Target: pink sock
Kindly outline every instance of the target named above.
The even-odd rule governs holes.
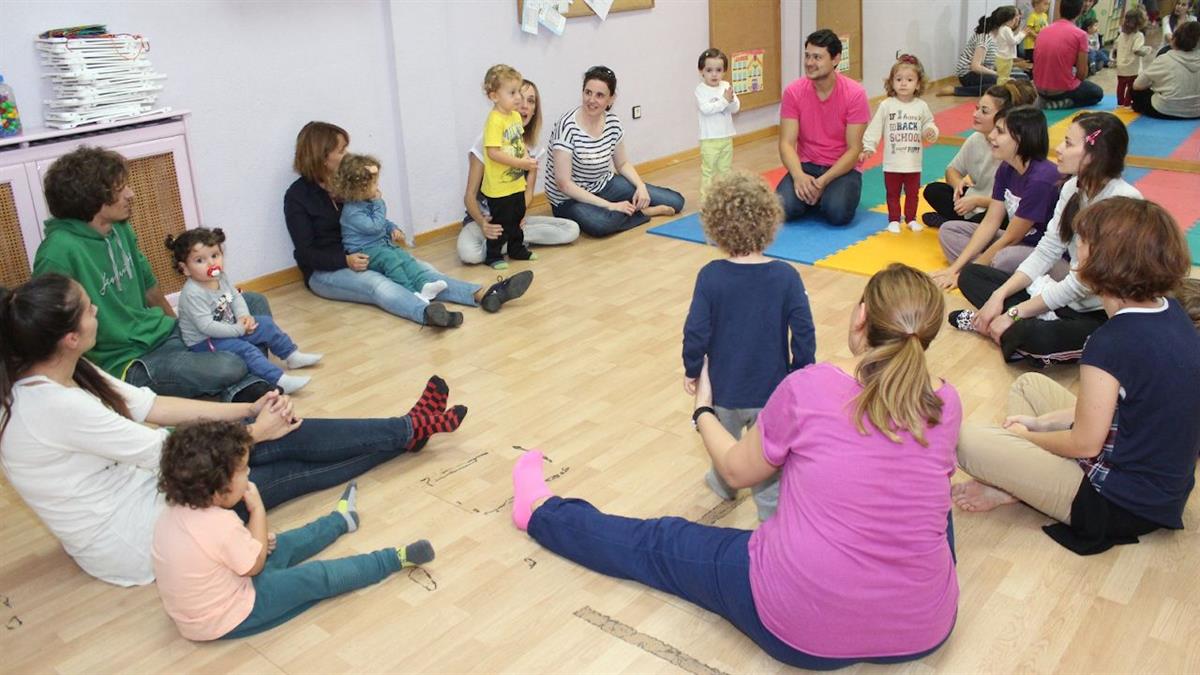
[[[542,469],[543,455],[540,451],[532,450],[523,454],[514,465],[513,474],[513,488],[514,494],[512,518],[517,528],[526,531],[532,514],[532,506],[534,502],[553,495],[546,485]]]

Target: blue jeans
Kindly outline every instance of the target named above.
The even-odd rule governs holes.
[[[270,383],[277,383],[283,374],[283,370],[269,361],[262,349],[267,349],[281,359],[285,359],[295,351],[297,347],[287,334],[278,327],[270,316],[254,316],[258,326],[253,332],[237,338],[211,338],[191,346],[190,351],[199,353],[220,352],[233,353],[242,359],[250,373]]]
[[[1110,58],[1108,52],[1102,49],[1091,49],[1089,52],[1089,63],[1090,69],[1094,72],[1106,67],[1110,64]]]
[[[677,596],[725,618],[773,658],[791,666],[814,670],[831,670],[862,662],[887,664],[919,659],[937,650],[942,644],[916,654],[877,658],[846,659],[819,657],[799,651],[780,640],[764,626],[758,616],[751,590],[748,545],[751,531],[702,525],[675,517],[641,520],[603,514],[584,500],[552,497],[534,511],[527,533],[548,550],[593,570],[616,578],[629,579]],[[948,517],[949,542],[953,550],[952,523]]]
[[[846,225],[853,219],[860,200],[862,187],[862,173],[853,169],[835,179],[825,187],[816,205],[807,204],[796,196],[793,177],[787,173],[775,190],[783,208],[785,221],[797,219],[813,208],[817,208],[831,225]],[[823,175],[831,168],[806,162],[801,165],[804,173],[815,178]]]
[[[269,509],[301,495],[342,484],[376,466],[405,453],[412,439],[412,424],[408,416],[368,419],[305,419],[299,427],[280,439],[258,443],[252,448],[249,459],[250,473],[249,480],[255,482],[265,506]],[[236,510],[245,518],[244,509],[240,503]]]
[[[575,221],[582,232],[595,237],[602,237],[629,230],[649,221],[649,217],[638,210],[631,215],[597,206],[569,199],[561,204],[552,206],[554,216]],[[611,202],[631,201],[636,191],[635,185],[619,174],[613,176],[604,187],[594,195]],[[677,214],[682,211],[685,201],[681,194],[673,190],[646,183],[646,187],[650,200],[650,206],[669,205]]]
[[[221,352],[194,353],[183,343],[177,321],[174,329],[164,342],[132,362],[123,378],[131,385],[148,387],[159,395],[192,398],[204,396],[218,396],[225,401],[231,401],[242,390],[256,384],[266,389],[269,385],[257,376],[250,374],[244,361],[234,354]],[[250,313],[256,316],[271,316],[271,310],[265,297],[257,293],[244,292],[243,295]]]
[[[1093,82],[1083,79],[1076,89],[1052,95],[1043,94],[1039,90],[1039,95],[1043,101],[1043,106],[1052,109],[1075,108],[1093,106],[1100,102],[1103,97],[1104,93],[1101,87]]]
[[[407,319],[419,324],[424,324],[424,311],[427,304],[411,292],[380,273],[371,271],[355,272],[347,268],[335,271],[314,271],[309,280],[309,288],[317,295],[330,300],[354,302],[375,305],[394,315]],[[431,265],[420,260],[416,261],[429,270],[432,276],[430,280],[441,280],[447,282],[447,288],[438,295],[435,300],[476,307],[474,295],[482,286],[455,279],[440,273]]]
[[[300,528],[281,533],[277,538],[277,547],[267,558],[263,569],[252,581],[255,591],[255,601],[250,614],[234,629],[221,638],[226,639],[246,637],[276,627],[295,617],[322,600],[375,584],[402,568],[395,548],[383,549],[371,553],[330,560],[304,562],[328,546],[348,530],[345,518],[334,511]]]

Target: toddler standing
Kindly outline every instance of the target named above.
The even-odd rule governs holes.
[[[510,66],[500,64],[492,67],[486,73],[483,88],[494,107],[486,119],[483,136],[484,156],[484,173],[481,191],[487,199],[492,222],[501,226],[503,231],[499,238],[486,240],[485,263],[496,269],[506,269],[509,265],[504,261],[502,251],[506,244],[508,256],[515,260],[536,260],[537,256],[526,247],[521,223],[525,216],[526,173],[537,169],[537,160],[528,155],[524,144],[522,119],[517,109],[521,103],[520,91],[523,81],[521,74]]]
[[[720,49],[710,48],[701,53],[697,65],[702,79],[694,91],[699,112],[699,137],[701,157],[701,197],[705,194],[713,177],[729,172],[732,168],[733,138],[735,134],[732,117],[740,108],[740,100],[733,91],[731,83],[722,79],[729,66],[728,58]]]
[[[255,484],[249,481],[249,454],[254,441],[244,425],[235,422],[201,421],[178,426],[163,445],[158,486],[167,503],[156,524],[153,535],[152,556],[158,591],[166,610],[183,637],[198,641],[245,637],[278,626],[303,612],[316,602],[374,584],[405,567],[424,564],[434,559],[433,547],[424,539],[412,544],[334,560],[305,562],[344,534],[359,527],[355,482],[348,486],[332,512],[300,528],[270,536],[264,506]],[[244,502],[249,521],[244,525],[232,508]]]
[[[244,299],[223,270],[223,244],[225,237],[221,229],[193,228],[176,237],[168,236],[165,241],[166,248],[171,251],[178,270],[187,278],[179,296],[178,307],[179,327],[182,340],[193,352],[222,351],[233,353],[242,358],[251,373],[279,387],[287,394],[295,392],[310,381],[309,377],[285,374],[281,368],[270,362],[261,349],[266,348],[284,361],[289,370],[315,365],[324,355],[301,352],[287,334],[267,315],[251,316]]]
[[[1127,107],[1132,105],[1132,86],[1140,71],[1141,58],[1150,52],[1150,47],[1146,46],[1142,31],[1148,23],[1147,15],[1141,5],[1135,5],[1128,8],[1122,20],[1119,34],[1116,40],[1117,105]]]
[[[937,139],[939,132],[929,107],[919,96],[923,92],[926,82],[923,68],[917,58],[908,54],[900,56],[884,83],[888,98],[881,102],[864,134],[863,141],[864,148],[859,158],[860,163],[874,153],[882,132],[884,136],[884,150],[883,167],[889,218],[888,232],[901,233],[901,223],[906,221],[910,231],[920,231],[925,227],[916,220],[922,165],[923,141],[931,143]],[[900,196],[902,187],[905,194],[903,221],[901,221]]]
[[[715,177],[702,204],[700,215],[706,237],[730,257],[709,263],[699,271],[683,334],[684,389],[692,396],[706,358],[712,385],[714,414],[735,439],[752,426],[773,390],[790,372],[814,363],[815,335],[808,299],[799,273],[788,263],[767,259],[762,252],[771,244],[784,213],[773,191],[760,178],[740,171]],[[775,513],[779,491],[777,474],[752,488],[760,520],[765,520]],[[711,489],[724,500],[732,500],[737,493],[711,468],[704,478]]]
[[[1024,44],[1026,59],[1033,63],[1037,35],[1049,24],[1049,18],[1048,9],[1050,4],[1049,0],[1034,0],[1032,7],[1033,11],[1029,14],[1026,24],[1026,35]]]
[[[997,73],[997,84],[1004,84],[1010,79],[1014,60],[1017,56],[1017,47],[1024,37],[1024,32],[1013,32],[1019,29],[1022,18],[1015,7],[997,8],[997,20],[1003,22],[997,33],[996,44],[995,68]],[[1011,10],[1011,15],[1005,20],[1006,10]]]
[[[381,196],[378,184],[381,165],[375,157],[367,155],[346,154],[342,159],[333,178],[334,191],[344,202],[340,218],[343,244],[348,254],[363,253],[369,257],[367,269],[381,274],[410,291],[427,304],[448,287],[447,282],[436,278],[434,272],[414,259],[412,255],[402,248],[403,232],[398,226],[387,218],[387,207]]]

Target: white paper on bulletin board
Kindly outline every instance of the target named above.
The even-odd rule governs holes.
[[[764,72],[765,50],[761,49],[734,52],[731,57],[731,77],[734,94],[739,95],[762,91],[764,87]]]
[[[847,35],[840,35],[839,37],[842,46],[841,59],[837,67],[837,71],[843,73],[848,73],[850,69],[851,54],[850,47],[850,37]]]

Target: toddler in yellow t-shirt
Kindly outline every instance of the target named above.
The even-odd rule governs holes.
[[[484,160],[484,172],[481,191],[487,200],[492,222],[502,227],[502,234],[495,239],[487,239],[485,263],[496,269],[505,269],[509,266],[504,260],[502,252],[506,243],[508,256],[515,260],[536,260],[536,255],[525,246],[521,224],[525,216],[525,203],[526,173],[537,169],[537,160],[529,156],[524,145],[522,120],[517,108],[521,101],[520,89],[523,81],[521,74],[510,66],[499,64],[490,68],[485,75],[483,89],[494,106],[487,118],[483,132]]]

